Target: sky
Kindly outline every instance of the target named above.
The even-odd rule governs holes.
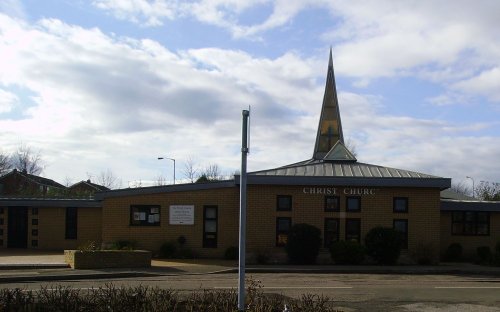
[[[1,0],[0,8],[0,151],[9,154],[22,144],[40,151],[45,165],[43,176],[65,183],[96,178],[101,172],[110,171],[122,181],[122,187],[147,185],[161,179],[173,182],[173,162],[159,157],[176,159],[176,176],[178,183],[183,181],[185,164],[190,158],[198,170],[216,163],[223,174],[230,175],[239,169],[241,156],[241,110],[251,108],[251,143],[247,166],[250,171],[268,169],[312,158],[324,90],[330,46],[332,50],[344,135],[356,149],[358,161],[452,178],[454,182],[468,185],[482,181],[500,182],[500,2],[495,0],[457,1],[423,0],[419,1],[251,0],[209,0],[193,1],[157,0]]]

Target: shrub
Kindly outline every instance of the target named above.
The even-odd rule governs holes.
[[[225,252],[224,257],[227,260],[237,260],[239,257],[239,251],[238,247],[232,246],[231,246],[227,248]]]
[[[88,241],[82,244],[77,247],[77,250],[86,251],[93,251],[100,250],[100,248],[99,244],[95,241]]]
[[[375,227],[369,231],[365,238],[365,244],[367,252],[378,264],[388,265],[395,264],[399,257],[402,246],[402,240],[401,233],[393,228],[383,227]]]
[[[256,256],[256,262],[259,264],[267,264],[269,262],[270,258],[268,253],[264,252],[258,252]]]
[[[332,260],[337,264],[360,264],[364,260],[365,254],[365,249],[361,244],[356,241],[339,241],[333,242],[330,246],[330,252]]]
[[[288,234],[288,239],[285,248],[290,262],[298,264],[311,264],[315,262],[318,255],[321,243],[321,231],[317,228],[308,224],[303,223],[301,224],[296,224],[292,226]]]
[[[446,249],[444,257],[445,261],[458,261],[461,259],[463,251],[463,248],[461,244],[459,243],[452,243]]]
[[[430,243],[419,243],[416,248],[415,257],[415,259],[419,265],[428,265],[435,264],[436,260],[434,256],[435,255],[435,251],[434,246]]]
[[[194,252],[189,248],[186,248],[184,247],[177,250],[176,256],[181,259],[194,259],[196,256]]]
[[[115,242],[113,242],[109,249],[116,250],[134,250],[135,248],[135,242],[130,241],[126,240],[119,240]]]
[[[482,264],[487,264],[491,262],[492,258],[492,253],[489,246],[479,246],[476,251],[479,261]]]
[[[173,258],[177,250],[176,244],[173,242],[165,242],[161,245],[159,254],[160,258],[164,258],[168,259],[169,258]]]

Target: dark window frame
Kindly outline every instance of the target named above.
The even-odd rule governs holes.
[[[147,227],[154,226],[161,226],[161,205],[130,205],[130,226],[136,226],[140,227],[143,226]],[[137,220],[133,217],[135,213],[145,213],[145,220]],[[152,217],[156,219],[155,215],[158,215],[158,221],[150,222],[149,221],[150,216],[154,216]],[[158,212],[153,212],[152,209],[157,209]]]
[[[276,211],[292,211],[293,202],[292,197],[291,195],[277,195],[276,206]],[[280,204],[280,199],[288,199],[289,201],[289,207],[285,207],[283,208]]]
[[[332,243],[340,240],[340,219],[338,218],[325,218],[324,223],[324,230],[323,234],[324,238],[324,246],[325,248],[329,248],[331,244]],[[328,232],[333,232],[327,230],[327,225],[328,221],[335,221],[337,224],[337,229],[336,233],[337,234],[333,233],[334,236],[333,239],[329,240],[330,235],[327,235]]]
[[[346,199],[346,212],[361,212],[361,196],[347,196]],[[353,210],[354,209],[349,209],[349,205],[350,199],[354,199],[358,201],[358,206],[357,208]]]
[[[491,220],[490,212],[484,211],[451,211],[451,234],[454,236],[490,236],[490,232]],[[478,234],[478,229],[480,225],[486,225],[487,232]],[[479,221],[478,215],[484,214],[486,217],[486,221]],[[473,220],[467,220],[467,214],[471,214]],[[459,225],[459,228],[461,228],[461,231],[456,231],[455,225]],[[466,229],[472,229],[471,233]],[[459,218],[461,220],[455,220]],[[460,218],[457,217],[460,216]]]
[[[396,213],[408,213],[409,203],[409,198],[407,197],[394,197],[393,200],[393,212]],[[396,202],[403,200],[405,201],[405,206],[404,210],[398,210],[397,207]]]
[[[77,239],[78,233],[78,208],[76,207],[68,207],[66,208],[65,219],[65,239]]]
[[[340,197],[338,196],[325,196],[324,203],[324,211],[327,212],[340,212]],[[336,208],[332,209],[329,208],[328,201],[331,200],[335,200],[336,202]]]
[[[203,208],[203,248],[217,248],[218,234],[218,206],[216,205],[204,205]],[[214,232],[207,232],[206,225],[206,221],[215,221],[216,231]],[[214,209],[215,207],[215,217],[207,217],[207,210],[210,209]]]
[[[287,244],[280,241],[280,235],[286,235],[286,240],[288,239],[288,235],[291,227],[292,225],[292,218],[290,217],[277,217],[276,220],[276,232],[275,241],[276,247],[283,247]],[[279,228],[280,222],[281,220],[285,220],[288,221],[289,225],[288,226],[288,230],[280,230],[280,226]]]
[[[402,249],[408,249],[408,242],[409,224],[408,219],[393,219],[393,229],[397,230],[396,227],[396,223],[399,222],[403,222],[406,224],[405,228],[406,232],[402,232],[405,236],[404,235],[403,240]]]
[[[38,215],[39,211],[38,207],[32,207],[32,209],[31,214],[34,215]]]
[[[38,220],[39,219],[36,218],[32,219],[32,223],[31,221],[32,225],[38,225]]]
[[[359,218],[346,218],[345,221],[345,239],[346,241],[351,240],[355,240],[359,242],[361,242],[361,219]],[[348,233],[349,228],[348,223],[350,222],[357,222],[358,224],[358,230],[356,234],[354,235],[358,238],[350,238],[350,236],[354,236],[352,234]]]

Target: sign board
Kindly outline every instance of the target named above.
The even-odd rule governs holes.
[[[193,225],[194,223],[194,205],[171,205],[169,208],[169,224],[174,225]]]

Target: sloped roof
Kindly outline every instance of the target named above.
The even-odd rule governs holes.
[[[89,180],[86,181],[84,180],[81,181],[74,184],[67,188],[71,189],[75,188],[81,185],[87,186],[95,190],[96,191],[106,191],[110,190],[110,189],[102,185],[97,184],[93,183]]]
[[[17,169],[13,169],[12,171],[7,174],[3,175],[5,176],[0,177],[0,180],[7,177],[11,175],[18,175],[22,177],[32,181],[38,184],[52,187],[61,188],[66,188],[65,186],[51,179],[46,178],[34,175],[24,172],[18,171]]]

